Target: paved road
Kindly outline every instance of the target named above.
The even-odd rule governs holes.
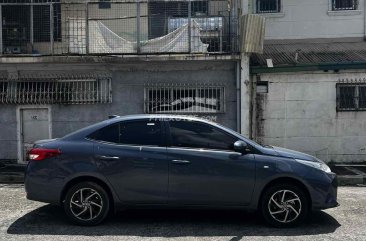
[[[60,208],[41,203],[26,200],[22,185],[0,185],[0,240],[35,240],[39,241],[58,240],[106,240],[110,241],[117,240],[232,240],[233,241],[240,240],[310,240],[366,240],[366,187],[343,187],[339,189],[339,197],[340,207],[322,212],[315,212],[305,225],[292,229],[284,230],[267,227],[256,215],[238,211],[182,211],[177,210],[163,211],[130,211],[122,212],[98,227],[81,227],[70,225]]]

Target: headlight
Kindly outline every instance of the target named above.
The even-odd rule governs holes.
[[[321,170],[327,173],[331,173],[331,169],[324,163],[308,161],[299,159],[294,159],[298,162],[305,165],[310,166],[317,169]]]

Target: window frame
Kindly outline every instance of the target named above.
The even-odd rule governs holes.
[[[124,147],[122,146],[131,147],[166,147],[166,135],[165,126],[162,120],[153,120],[146,118],[148,119],[143,119],[125,120],[112,123],[111,123],[100,128],[99,129],[94,131],[85,137],[85,139],[95,142],[99,143],[112,145],[119,146]],[[124,123],[139,122],[143,122],[144,120],[147,124],[147,122],[151,121],[158,122],[161,130],[160,139],[160,144],[158,145],[143,145],[135,144],[117,143],[94,139],[92,136],[93,135],[99,131],[103,129],[111,126],[118,125],[119,133],[120,136],[121,129],[121,125]]]
[[[350,0],[348,1],[353,1],[353,5],[356,7],[352,8],[336,8],[336,1],[338,0],[329,0],[329,5],[330,5],[329,7],[330,11],[334,12],[351,11],[355,11],[359,10],[359,0]]]
[[[47,43],[51,42],[51,38],[55,42],[61,42],[63,37],[62,34],[62,29],[63,25],[62,20],[61,1],[59,0],[47,1],[41,1],[32,3],[31,1],[18,1],[10,2],[4,5],[3,9],[7,6],[11,8],[16,8],[16,11],[25,14],[30,18],[31,8],[33,8],[33,29],[27,21],[21,22],[22,24],[26,23],[25,29],[26,35],[24,40],[28,42],[31,41],[31,32],[33,31],[33,43]],[[53,34],[50,30],[53,29]],[[53,25],[51,29],[51,24],[51,22]],[[51,15],[53,19],[51,21]]]
[[[169,85],[155,85],[151,86],[146,86],[144,89],[144,112],[147,114],[216,114],[225,113],[226,109],[226,93],[225,86],[211,85],[179,85],[175,86]],[[219,98],[216,98],[217,102],[217,108],[212,111],[206,111],[200,109],[196,111],[187,111],[184,109],[161,110],[161,111],[150,108],[150,104],[156,104],[153,101],[154,97],[150,97],[150,92],[152,96],[153,96],[159,93],[161,94],[165,92],[167,93],[167,96],[163,95],[164,99],[166,98],[171,99],[170,104],[171,104],[179,100],[186,99],[192,97],[184,97],[180,96],[180,99],[172,99],[175,93],[184,93],[191,91],[195,94],[193,98],[202,98],[206,101],[211,98],[201,95],[201,91],[209,91],[214,92],[219,94]]]
[[[260,6],[260,1],[262,0],[255,0],[255,4],[254,5],[255,9],[255,13],[257,14],[272,15],[283,15],[283,0],[275,0],[277,3],[277,11],[261,11]]]
[[[366,83],[337,83],[336,86],[336,108],[337,112],[341,112],[358,111],[366,111],[366,107],[364,107],[360,108],[360,90],[359,92],[360,87],[362,87],[366,88]],[[355,91],[353,99],[355,107],[353,108],[345,108],[340,106],[341,102],[340,95],[340,89],[343,87],[355,87]]]
[[[49,4],[32,5],[34,14],[33,17],[33,38],[35,43],[47,43],[51,42],[51,37],[54,42],[62,42],[61,25],[62,23],[61,18],[58,18],[59,13],[61,16],[61,3]],[[52,15],[53,17],[52,22],[50,18],[50,14],[51,10],[53,11]],[[50,26],[53,22],[53,32],[52,34]],[[52,9],[51,7],[52,4]]]
[[[238,153],[234,151],[234,149],[231,150],[227,149],[218,149],[204,148],[188,147],[172,146],[172,136],[171,134],[170,123],[175,121],[169,121],[167,120],[163,122],[165,122],[166,130],[166,134],[167,148],[181,149],[188,150],[203,150],[207,151],[226,152],[231,152]],[[177,121],[181,121],[185,122],[196,123],[208,126],[216,130],[233,138],[233,139],[237,139],[237,141],[241,140],[242,141],[246,141],[216,126],[203,122],[195,120],[186,120],[182,119],[184,120],[175,120]],[[252,150],[252,148],[250,144],[246,142],[249,148]]]
[[[108,103],[112,103],[112,96],[111,83],[112,81],[110,77],[104,77],[81,78],[69,78],[65,77],[53,78],[21,78],[17,80],[5,79],[0,79],[0,82],[3,82],[7,83],[7,92],[1,92],[0,105],[9,104],[35,105],[42,104],[61,104],[72,105],[87,104]]]

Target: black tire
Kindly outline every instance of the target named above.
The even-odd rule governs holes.
[[[309,208],[309,201],[304,191],[299,187],[295,185],[289,184],[276,184],[268,188],[263,193],[260,206],[262,214],[266,222],[272,226],[280,228],[294,227],[300,224],[304,221],[308,214]],[[284,200],[283,204],[282,201],[283,193],[285,193]]]
[[[96,225],[104,221],[107,216],[109,212],[110,206],[110,199],[108,193],[99,185],[93,182],[81,182],[71,187],[67,192],[65,198],[64,205],[64,209],[66,214],[71,221],[76,224],[84,226],[91,226]],[[84,198],[82,203],[81,196],[85,197]]]

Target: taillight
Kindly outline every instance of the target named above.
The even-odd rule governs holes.
[[[28,153],[28,156],[29,160],[38,161],[44,160],[44,159],[56,156],[61,154],[60,150],[56,149],[51,149],[33,148],[35,149],[31,149]]]

